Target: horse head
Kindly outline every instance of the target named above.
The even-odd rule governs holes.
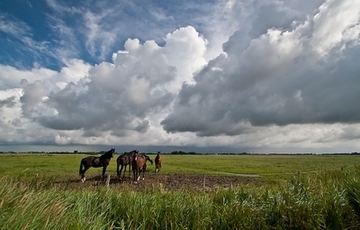
[[[111,148],[111,150],[109,151],[111,155],[111,157],[112,159],[115,153],[115,148]]]
[[[133,156],[133,161],[137,161],[139,156],[139,151],[138,150],[134,150],[132,151],[134,155]]]

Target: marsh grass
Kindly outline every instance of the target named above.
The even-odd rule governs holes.
[[[44,178],[36,180],[23,180],[17,178],[1,177],[0,182],[0,229],[7,229],[359,229],[360,195],[360,170],[355,167],[344,169],[323,171],[315,174],[299,174],[285,182],[254,187],[246,185],[214,190],[206,193],[187,190],[173,191],[166,191],[161,188],[150,188],[144,192],[136,192],[129,189],[115,189],[101,186],[91,189],[86,188],[69,190],[54,186],[50,186],[48,180]]]

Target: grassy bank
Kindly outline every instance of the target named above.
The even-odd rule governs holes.
[[[145,192],[136,192],[129,190],[119,190],[100,186],[91,190],[69,190],[57,187],[48,187],[46,181],[32,180],[24,180],[6,177],[0,178],[0,223],[1,229],[358,229],[360,212],[360,169],[356,167],[340,170],[329,170],[309,175],[298,175],[285,182],[255,187],[251,186],[242,186],[216,190],[206,193],[198,193],[186,190],[169,192],[158,188],[150,188]]]

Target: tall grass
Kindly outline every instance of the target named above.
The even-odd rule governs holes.
[[[360,229],[360,168],[341,170],[333,170],[319,173],[315,175],[298,175],[290,181],[271,185],[267,184],[259,187],[249,186],[232,187],[228,189],[219,189],[204,193],[187,190],[175,191],[165,191],[161,188],[150,188],[145,192],[136,192],[129,189],[120,189],[101,187],[90,189],[71,190],[48,185],[48,181],[25,181],[4,177],[0,179],[0,229],[7,229]]]

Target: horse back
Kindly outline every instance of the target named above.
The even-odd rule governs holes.
[[[102,160],[98,157],[94,157],[92,160],[92,167],[102,167],[103,166],[105,162],[104,161],[100,161]]]
[[[88,165],[90,165],[92,162],[94,157],[93,156],[89,156],[87,157],[86,157],[81,160],[81,164]]]
[[[132,157],[124,154],[122,155],[120,155],[117,160],[118,164],[124,165],[131,164],[132,160]]]
[[[146,161],[146,158],[143,156],[139,156],[136,161],[134,159],[132,166],[136,168],[137,169],[141,168],[145,165]]]

